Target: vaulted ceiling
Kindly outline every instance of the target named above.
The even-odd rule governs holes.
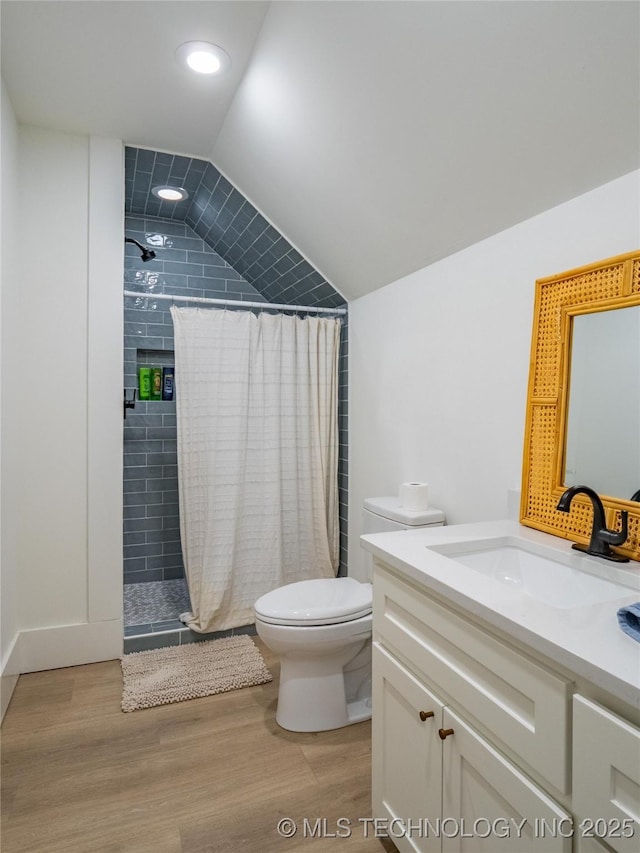
[[[344,299],[291,245],[212,164],[203,160],[127,147],[125,151],[125,213],[144,218],[155,217],[185,222],[196,234],[269,302],[330,307],[344,306]],[[185,189],[189,197],[179,202],[162,200],[154,195],[153,187],[168,185]]]
[[[118,137],[129,145],[207,159],[347,298],[357,297],[577,195],[638,168],[640,164],[640,3],[610,1],[539,2],[358,0],[354,2],[222,2],[178,0],[107,2],[100,0],[2,0],[2,76],[20,123]],[[232,56],[232,68],[223,78],[205,79],[190,76],[174,59],[175,48],[192,38],[221,44]]]

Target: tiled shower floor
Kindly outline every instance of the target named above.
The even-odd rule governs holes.
[[[223,631],[206,634],[196,633],[180,622],[179,615],[191,609],[191,605],[187,585],[184,579],[151,582],[124,584],[124,652],[127,653],[168,646],[213,639],[234,634],[256,634],[255,625],[248,625]]]
[[[151,582],[124,584],[124,614],[125,636],[184,628],[179,619],[180,614],[189,610],[191,606],[186,581],[182,579]]]

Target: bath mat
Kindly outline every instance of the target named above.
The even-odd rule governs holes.
[[[265,664],[261,654],[251,638],[245,634],[217,639],[126,654],[121,659],[123,678],[122,710],[126,712],[202,697],[271,681],[272,677]]]

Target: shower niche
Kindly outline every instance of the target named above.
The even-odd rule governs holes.
[[[137,390],[137,397],[140,401],[157,402],[161,401],[172,402],[175,398],[175,358],[173,350],[159,350],[137,349],[136,354],[136,371],[138,379]]]

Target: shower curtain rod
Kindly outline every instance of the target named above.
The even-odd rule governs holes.
[[[310,312],[315,313],[319,312],[337,315],[346,315],[348,309],[342,308],[328,308],[317,306],[305,306],[244,301],[240,300],[185,296],[139,292],[124,290],[124,296],[149,298],[203,304],[221,305],[248,308],[255,308]]]

